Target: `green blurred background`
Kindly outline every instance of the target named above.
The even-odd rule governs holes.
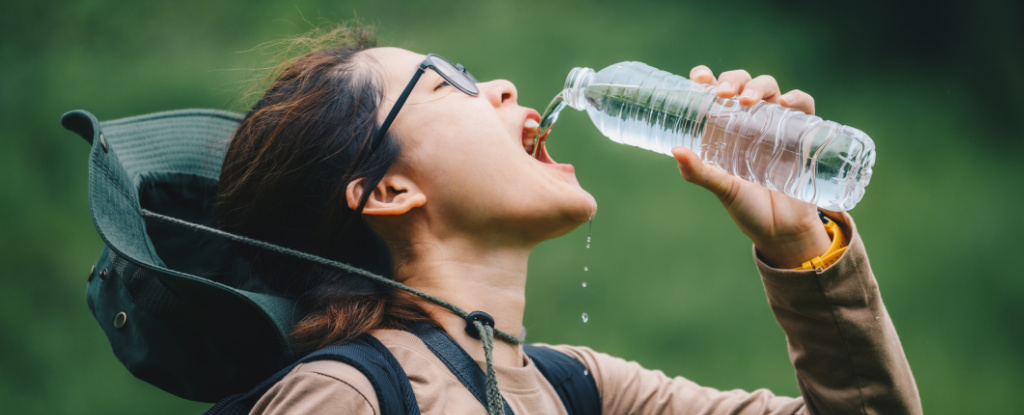
[[[521,105],[542,109],[575,65],[599,68],[623,60],[638,60],[682,75],[699,63],[718,71],[740,68],[775,75],[784,89],[800,88],[815,96],[819,115],[860,128],[873,137],[879,149],[875,173],[865,198],[853,213],[866,244],[887,305],[917,379],[926,411],[931,414],[1013,413],[1010,397],[1024,388],[1021,315],[1024,292],[1022,272],[1012,264],[1021,249],[1021,135],[1017,126],[1024,87],[1018,72],[1024,63],[1024,11],[1020,2],[929,2],[926,8],[874,0],[826,5],[804,0],[775,5],[754,1],[708,2],[487,0],[456,2],[340,1],[72,1],[6,2],[0,20],[0,135],[0,279],[0,412],[11,414],[173,414],[204,411],[208,405],[183,401],[135,379],[118,363],[83,301],[87,273],[102,246],[89,217],[86,194],[88,145],[57,123],[62,112],[83,107],[104,120],[170,109],[201,107],[245,110],[238,97],[269,56],[250,50],[259,44],[303,33],[313,25],[358,17],[377,25],[384,44],[440,54],[467,65],[479,79],[506,78],[518,85]],[[576,164],[580,183],[594,194],[601,208],[592,225],[592,249],[585,249],[587,227],[540,246],[531,263],[526,326],[531,341],[585,345],[717,388],[769,388],[780,394],[799,394],[782,335],[769,310],[745,239],[712,196],[680,179],[671,158],[615,144],[601,137],[582,113],[564,113],[549,148],[557,160]]]

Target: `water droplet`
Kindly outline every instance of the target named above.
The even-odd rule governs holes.
[[[586,265],[583,269],[585,272],[589,270],[589,269]],[[584,285],[585,287],[585,282]]]
[[[586,242],[586,248],[589,249],[591,245],[592,240],[591,236],[592,228],[592,224],[593,218],[591,218],[591,219],[588,226],[588,232]]]
[[[585,288],[587,287],[587,282],[583,281],[585,282],[582,282],[582,287]]]
[[[585,369],[583,373],[585,377],[586,376],[589,376],[589,370]]]
[[[583,314],[582,312],[582,319],[584,323],[587,323],[589,319],[589,318],[588,314],[584,312]]]

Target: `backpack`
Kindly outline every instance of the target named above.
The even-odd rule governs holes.
[[[205,415],[244,415],[249,413],[257,401],[272,387],[299,364],[328,359],[342,362],[353,366],[365,375],[374,387],[382,415],[416,415],[420,413],[407,375],[385,346],[367,333],[352,342],[328,347],[312,353],[278,372],[248,392],[228,397],[209,410]],[[540,346],[526,345],[524,349],[526,353],[555,390],[569,415],[601,414],[601,401],[594,379],[582,363],[561,352]],[[473,359],[441,329],[431,324],[421,323],[412,330],[473,394],[483,407],[487,408],[484,373]],[[505,414],[513,415],[513,411],[505,401]]]
[[[88,190],[90,211],[95,227],[105,245],[88,277],[87,304],[107,336],[116,357],[135,376],[177,396],[191,400],[212,403],[253,392],[278,375],[282,376],[296,363],[291,361],[288,334],[299,317],[293,301],[275,294],[250,276],[250,264],[232,248],[230,235],[216,229],[215,198],[220,169],[230,138],[243,115],[219,110],[191,109],[162,112],[103,122],[82,109],[65,113],[61,124],[90,143]],[[573,375],[585,372],[578,361],[552,350],[528,346],[528,353],[551,384],[582,385],[557,389],[566,407],[577,405],[582,413],[592,413],[593,401],[600,407],[592,377]],[[308,359],[357,357],[351,361],[387,362],[390,353],[366,339],[303,358]],[[379,391],[408,384],[408,379],[397,363],[385,365],[390,373],[373,384]],[[484,374],[470,358],[474,371],[465,371],[463,382]],[[571,397],[579,395],[592,404],[575,404]],[[467,366],[464,360],[450,358],[454,366]],[[391,395],[378,393],[382,403]],[[379,375],[361,370],[370,378]]]

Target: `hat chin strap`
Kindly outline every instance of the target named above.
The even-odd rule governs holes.
[[[467,321],[466,331],[482,340],[486,361],[487,394],[488,414],[493,415],[504,415],[503,398],[498,387],[492,356],[494,337],[518,346],[525,342],[525,326],[522,330],[522,336],[515,336],[494,328],[494,318],[478,310],[470,313],[451,303],[388,278],[354,266],[274,244],[227,232],[214,228],[190,222],[144,209],[140,209],[141,216],[160,220],[199,231],[215,235],[237,242],[316,263],[365,277],[387,286],[419,296],[449,310]]]

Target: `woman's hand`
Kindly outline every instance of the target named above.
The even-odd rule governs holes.
[[[817,214],[815,206],[728,174],[716,167],[704,164],[695,153],[683,147],[677,147],[672,150],[684,179],[709,190],[719,198],[743,233],[751,239],[764,261],[777,268],[793,268],[826,252],[831,242]],[[724,98],[740,95],[740,104],[751,105],[761,100],[774,103],[810,114],[814,114],[814,100],[809,94],[794,89],[782,95],[776,80],[772,76],[762,75],[752,79],[748,72],[741,70],[723,72],[717,80],[709,68],[702,65],[691,69],[690,79],[697,82],[717,85],[717,96]]]

